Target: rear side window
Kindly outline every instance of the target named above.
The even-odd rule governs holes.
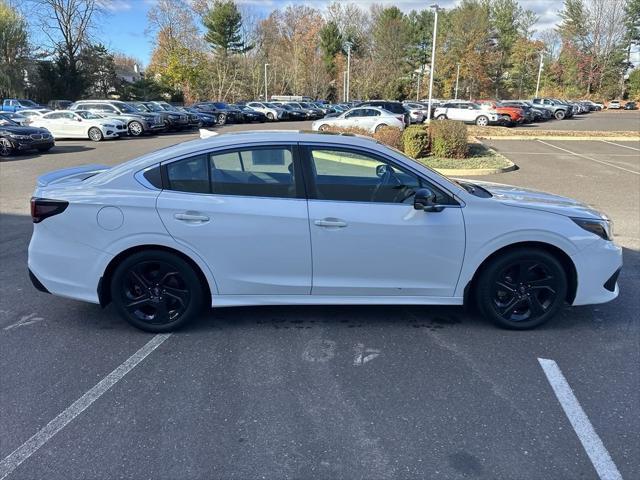
[[[167,165],[167,171],[168,189],[176,191],[195,193],[210,193],[209,177],[207,155],[198,155],[198,156],[174,162]]]

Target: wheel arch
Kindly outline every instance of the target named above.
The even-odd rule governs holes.
[[[167,246],[155,244],[146,244],[131,247],[121,252],[111,259],[98,283],[98,295],[100,306],[104,307],[111,302],[111,293],[110,284],[116,268],[123,260],[136,253],[151,250],[158,250],[173,254],[187,262],[194,270],[204,288],[204,299],[208,306],[211,306],[212,300],[212,293],[209,281],[197,262],[183,252]]]
[[[568,284],[566,301],[570,304],[572,304],[577,292],[577,271],[574,263],[570,256],[562,249],[549,243],[538,241],[523,241],[504,246],[494,251],[485,258],[476,269],[471,279],[464,287],[464,305],[470,304],[471,296],[478,278],[483,269],[494,259],[512,250],[524,248],[529,248],[542,250],[554,256],[561,264],[567,276]]]

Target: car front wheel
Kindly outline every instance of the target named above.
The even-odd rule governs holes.
[[[556,119],[561,120],[565,118],[565,112],[561,110],[559,110],[554,113]]]
[[[476,125],[481,126],[487,126],[489,122],[488,118],[485,116],[481,116],[476,119]]]
[[[447,118],[448,117],[444,114],[441,114],[436,117],[437,120],[446,120]]]
[[[142,135],[144,131],[143,127],[141,123],[136,121],[133,121],[129,123],[128,128],[130,135],[134,136],[135,137]]]
[[[9,140],[5,138],[0,138],[0,156],[4,157],[9,156],[13,153],[14,149],[13,146]]]
[[[202,309],[204,296],[202,285],[194,269],[184,260],[176,255],[161,250],[151,250],[133,254],[120,263],[114,272],[111,283],[111,298],[122,317],[135,327],[146,331],[155,333],[172,331],[184,325],[194,318]]]
[[[93,127],[89,129],[88,134],[89,137],[92,141],[97,142],[103,140],[103,135],[100,129],[96,127]]]
[[[546,322],[554,316],[563,305],[567,292],[567,276],[560,262],[551,254],[543,250],[527,249],[517,249],[493,259],[479,275],[476,286],[476,297],[479,308],[484,317],[493,321],[504,328],[522,330],[536,327]]]

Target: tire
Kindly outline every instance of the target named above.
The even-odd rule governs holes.
[[[0,157],[7,157],[13,154],[14,152],[14,148],[10,141],[8,139],[4,138],[0,138]]]
[[[387,127],[389,125],[384,124],[380,124],[376,126],[374,132],[378,132],[383,128]]]
[[[567,276],[562,266],[555,256],[543,250],[527,248],[523,248],[510,251],[492,260],[479,274],[475,289],[477,304],[483,316],[504,328],[516,330],[531,329],[543,324],[552,318],[562,308],[567,292]]]
[[[220,125],[225,125],[227,121],[227,115],[223,113],[222,113],[218,115],[217,120],[217,124]]]
[[[482,115],[478,117],[475,122],[477,126],[488,126],[489,122],[489,121],[488,117]]]
[[[559,110],[555,112],[554,111],[554,116],[557,120],[561,120],[565,118],[565,113],[563,110]]]
[[[329,127],[327,124],[323,124],[318,127],[318,130],[321,132],[327,131]]]
[[[144,133],[144,129],[142,124],[137,121],[133,121],[128,124],[128,130],[130,135],[136,137],[140,136]]]
[[[273,113],[269,112],[266,115],[268,120],[270,121],[274,121],[275,119]]]
[[[110,287],[112,301],[123,318],[132,325],[144,331],[155,333],[168,332],[182,327],[199,314],[203,307],[204,295],[200,279],[192,267],[186,261],[174,254],[159,250],[150,250],[136,253],[124,259],[116,268],[113,274]]]
[[[446,120],[447,118],[448,117],[444,114],[442,114],[437,117],[436,116],[436,120]]]
[[[91,127],[88,132],[88,138],[95,142],[98,142],[102,141],[104,137],[101,130],[99,128],[95,127]]]

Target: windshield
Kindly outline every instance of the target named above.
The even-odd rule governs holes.
[[[160,112],[164,111],[164,109],[155,104],[151,103],[145,103],[144,105],[149,111],[156,112]]]
[[[19,126],[18,123],[15,122],[3,116],[0,116],[0,125],[3,126]]]
[[[20,100],[18,100],[18,101],[21,106],[36,107],[39,105],[34,102],[30,100],[22,99]]]
[[[229,107],[228,106],[226,103],[220,102],[214,102],[213,105],[217,108],[221,109],[225,109]]]
[[[268,108],[277,108],[278,106],[271,103],[263,103],[265,104],[262,104]]]
[[[125,113],[137,113],[137,111],[145,111],[143,110],[139,110],[128,104],[121,102],[113,104],[122,112]]]
[[[289,105],[283,104],[279,104],[278,106],[285,109],[285,110],[292,111],[293,109],[293,107]]]
[[[102,117],[91,112],[87,111],[76,111],[75,113],[79,116],[85,119],[98,119],[102,118]]]

